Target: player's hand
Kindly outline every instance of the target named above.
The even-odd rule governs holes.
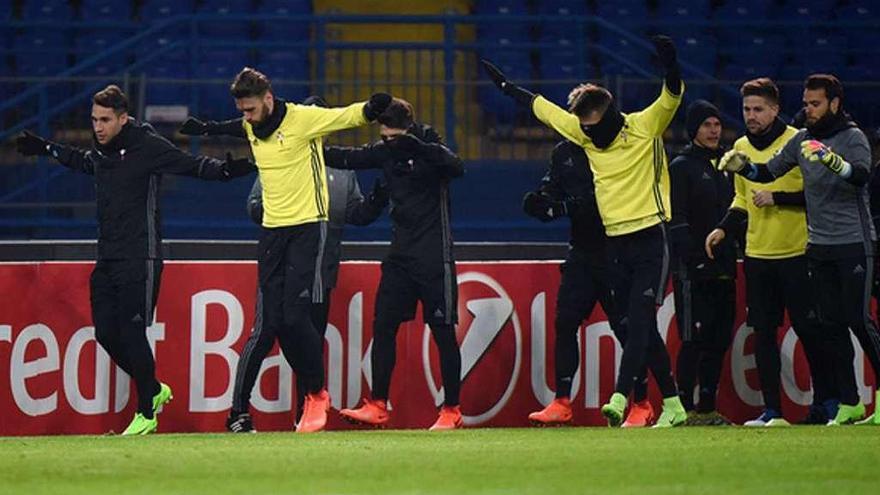
[[[667,71],[677,67],[677,57],[675,45],[670,37],[663,35],[655,35],[650,38],[654,45],[660,63]]]
[[[193,136],[200,136],[207,135],[208,131],[208,124],[194,117],[189,117],[180,127],[179,131],[182,135]]]
[[[836,174],[840,174],[844,167],[844,160],[837,154],[824,144],[817,140],[806,140],[801,142],[801,153],[803,157],[812,162],[819,162]]]
[[[231,153],[227,152],[225,161],[223,165],[223,170],[224,180],[228,180],[247,175],[256,170],[256,165],[247,158],[233,158]]]
[[[369,194],[368,199],[371,204],[375,206],[379,206],[383,207],[389,203],[389,194],[388,185],[379,177],[377,177],[374,182],[373,188]]]
[[[720,171],[738,172],[745,168],[749,161],[748,157],[743,152],[733,149],[726,152],[718,162],[716,168]]]
[[[366,119],[371,122],[376,120],[387,108],[390,104],[392,100],[392,95],[385,93],[377,93],[372,95],[365,105],[363,111],[363,113]]]
[[[533,191],[525,194],[523,198],[523,209],[525,213],[544,222],[548,222],[567,214],[567,208],[564,202],[553,200],[545,195]]]
[[[710,232],[706,238],[705,243],[705,251],[709,259],[715,259],[713,249],[725,239],[726,235],[725,231],[720,228],[716,228]]]
[[[761,190],[753,190],[753,202],[755,206],[760,207],[774,206],[775,202],[771,191]]]
[[[16,138],[16,148],[17,152],[25,156],[45,156],[50,154],[50,150],[51,142],[40,137],[26,130],[21,135]]]
[[[506,93],[506,87],[509,83],[506,77],[500,69],[493,64],[487,59],[481,59],[480,61],[483,66],[488,74],[490,78],[497,87]]]

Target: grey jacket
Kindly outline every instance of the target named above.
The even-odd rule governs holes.
[[[856,185],[833,173],[820,163],[809,161],[801,155],[801,141],[812,139],[805,128],[792,137],[780,152],[767,163],[768,170],[774,177],[780,177],[796,166],[800,166],[804,181],[809,244],[818,245],[864,244],[867,249],[876,238],[870,212],[868,188],[867,184]],[[867,139],[863,132],[855,127],[849,127],[821,141],[855,168],[863,168],[870,176],[871,166],[871,150]]]
[[[325,288],[332,289],[336,285],[341,254],[341,241],[345,224],[360,225],[368,225],[377,219],[388,202],[387,192],[375,188],[367,199],[361,193],[355,172],[350,170],[341,170],[326,167],[330,207],[327,237],[325,247],[324,260]],[[263,209],[262,204],[262,187],[258,176],[247,199],[247,210],[250,217],[258,225],[262,224]]]

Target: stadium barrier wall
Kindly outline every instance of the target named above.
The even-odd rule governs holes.
[[[89,310],[88,281],[93,262],[37,262],[0,263],[0,435],[97,434],[122,431],[135,410],[130,380],[95,343]],[[526,415],[553,399],[553,317],[560,274],[558,260],[531,261],[470,261],[458,263],[460,325],[457,332],[462,354],[462,406],[467,427],[527,426]],[[253,261],[167,261],[153,324],[147,330],[157,361],[157,375],[174,389],[174,399],[161,415],[160,432],[222,431],[231,402],[235,368],[254,321],[256,267]],[[335,409],[354,406],[369,391],[372,312],[381,268],[377,261],[344,261],[334,294],[326,337],[327,383]],[[436,351],[420,316],[402,326],[398,339],[398,359],[391,390],[392,428],[425,428],[433,422],[442,396]],[[604,425],[598,409],[611,393],[621,352],[599,307],[579,329],[581,366],[572,383],[575,425]],[[739,276],[736,327],[724,366],[718,403],[719,410],[737,423],[758,415],[761,405],[751,329],[744,324],[743,276]],[[276,347],[264,363],[251,401],[258,430],[291,430],[294,379]],[[784,411],[793,420],[804,414],[812,396],[806,363],[798,340],[787,324],[779,335],[782,353]],[[669,291],[658,313],[659,327],[674,360],[679,347],[672,296]],[[870,404],[873,378],[860,351],[854,362],[862,400]],[[350,428],[332,412],[328,429]],[[651,398],[658,407],[660,398],[652,382]]]

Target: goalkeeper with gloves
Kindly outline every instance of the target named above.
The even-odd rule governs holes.
[[[628,332],[614,394],[601,410],[611,426],[617,426],[623,421],[629,395],[646,365],[657,381],[663,398],[663,410],[655,426],[668,427],[682,424],[687,418],[672,375],[669,355],[657,328],[656,309],[662,303],[668,276],[669,259],[666,238],[666,224],[670,218],[670,183],[662,137],[680,104],[684,88],[673,41],[664,35],[652,38],[665,74],[665,83],[660,95],[651,105],[641,111],[625,114],[617,109],[612,94],[605,88],[591,84],[578,85],[572,92],[568,111],[512,83],[488,60],[483,63],[493,81],[504,93],[531,110],[537,118],[586,151],[595,180],[595,193],[599,211],[608,239],[611,287],[615,296],[615,306],[628,321]]]
[[[852,363],[853,350],[845,331],[848,326],[855,333],[867,355],[876,375],[880,370],[880,335],[869,314],[869,306],[873,274],[873,244],[876,237],[869,212],[868,183],[871,171],[870,148],[866,137],[843,109],[843,86],[835,76],[823,74],[813,74],[806,79],[803,99],[807,128],[798,132],[777,155],[764,164],[751,163],[745,154],[731,149],[719,163],[719,168],[735,172],[754,182],[771,182],[797,166],[803,174],[807,211],[808,241],[806,254],[821,320],[827,331],[837,333],[829,347],[841,403],[836,416],[829,424],[843,424],[857,422],[865,416],[865,407],[859,400]],[[880,414],[875,414],[866,423],[880,424]]]

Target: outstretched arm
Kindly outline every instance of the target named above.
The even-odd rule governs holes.
[[[375,169],[381,169],[383,161],[381,155],[380,145],[369,145],[354,147],[332,146],[324,146],[323,151],[325,165],[332,168],[352,170]]]
[[[179,132],[184,135],[195,136],[228,136],[246,139],[247,136],[243,126],[243,120],[240,118],[223,121],[208,121],[204,122],[193,117],[189,117],[180,127]]]
[[[16,138],[16,146],[17,152],[25,156],[51,156],[61,164],[73,170],[93,175],[95,166],[93,161],[95,152],[61,144],[44,139],[28,131],[24,131],[24,133]]]
[[[156,149],[153,161],[154,172],[161,173],[168,173],[191,176],[206,180],[228,180],[246,175],[256,170],[255,166],[249,159],[235,159],[228,152],[225,161],[205,156],[195,156],[181,150],[161,136],[154,135],[151,144]]]

